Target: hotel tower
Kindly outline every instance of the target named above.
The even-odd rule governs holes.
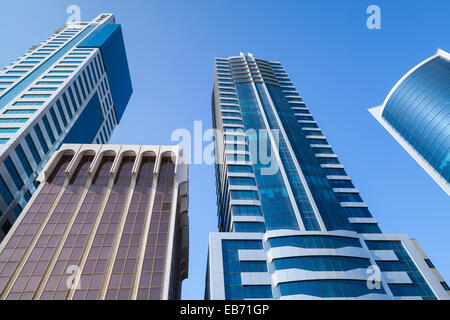
[[[215,129],[216,183],[218,211],[218,231],[209,235],[205,299],[449,299],[449,288],[416,241],[403,234],[385,234],[381,230],[331,146],[281,64],[241,53],[240,57],[216,58],[212,105],[212,121]]]

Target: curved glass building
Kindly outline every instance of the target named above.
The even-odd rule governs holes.
[[[442,50],[438,50],[436,54],[422,62],[409,71],[392,89],[382,105],[369,110],[374,116],[443,189],[450,196],[450,68],[450,54]]]
[[[212,120],[215,131],[216,181],[219,232],[210,233],[205,294],[205,299],[449,299],[448,286],[415,241],[402,234],[385,234],[381,230],[335,152],[307,106],[280,63],[242,54],[227,58],[216,58],[214,84],[212,99]]]

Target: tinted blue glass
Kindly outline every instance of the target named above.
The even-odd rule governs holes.
[[[38,124],[34,127],[34,130],[37,136],[42,148],[44,152],[45,153],[46,153],[50,150],[49,149],[46,142],[41,130]]]
[[[350,246],[353,247],[362,247],[362,246],[359,240],[355,238],[350,238],[334,236],[312,235],[306,235],[304,236],[291,236],[275,238],[268,239],[271,247],[291,246],[303,248],[333,248],[333,249]]]
[[[259,206],[249,205],[232,205],[232,210],[234,215],[241,216],[262,216],[262,212],[260,207]]]
[[[11,193],[4,180],[2,176],[0,174],[0,193],[2,196],[6,204],[8,205],[12,202],[13,198]]]
[[[410,144],[446,181],[450,183],[450,171],[449,167],[450,159],[450,122],[449,118],[450,106],[450,61],[438,56],[423,64],[402,81],[392,94],[386,104],[382,116]]]
[[[253,171],[252,167],[248,165],[228,165],[227,167],[229,172],[239,172],[252,173]]]
[[[18,190],[20,190],[24,183],[23,182],[17,170],[10,157],[9,156],[5,158],[4,163],[5,167],[7,168],[8,172],[13,180]]]
[[[255,186],[256,184],[254,178],[242,177],[230,177],[229,180],[229,184],[232,185],[248,185]]]
[[[30,135],[31,134],[28,134],[25,139],[28,147],[30,150],[32,154],[34,159],[35,159],[36,164],[39,164],[41,161],[41,159],[37,149]]]
[[[74,108],[75,112],[76,112],[79,106],[76,103],[74,97],[73,91],[71,87],[69,87],[68,90],[70,99],[72,103],[72,107]],[[80,104],[81,106],[81,103]]]
[[[283,228],[297,230],[299,229],[298,223],[288,195],[284,181],[279,170],[274,175],[260,174],[269,168],[271,164],[263,164],[259,161],[253,163],[253,166],[261,199],[266,226],[268,230],[281,229]],[[257,131],[261,129],[266,129],[262,116],[260,112],[256,97],[251,85],[247,83],[236,84],[236,89],[238,93],[245,130],[253,129]],[[259,145],[258,140],[260,136],[248,134],[247,137],[250,144],[253,140],[255,145]],[[267,146],[271,153],[274,152],[269,139]],[[258,159],[257,154],[254,159]]]
[[[67,125],[67,121],[65,115],[63,111],[62,106],[59,100],[56,103],[61,119],[63,123],[63,126],[66,127]]]
[[[118,121],[121,119],[132,93],[132,87],[127,58],[124,44],[121,26],[117,24],[105,24],[100,26],[90,35],[80,43],[78,47],[100,47],[105,70],[107,74],[116,114]],[[97,71],[98,73],[97,60],[96,58],[96,63]]]
[[[64,143],[92,143],[100,127],[104,120],[99,99],[97,93],[95,93],[85,107],[79,116],[77,120],[68,133],[63,142]]]
[[[377,265],[379,266],[381,271],[406,271],[413,283],[412,285],[398,284],[389,284],[390,289],[395,296],[420,296],[425,299],[437,299],[415,264],[400,241],[376,241],[366,240],[367,247],[371,250],[392,250],[397,257],[398,260],[392,261],[376,261]]]
[[[31,175],[33,171],[29,162],[25,154],[21,145],[19,144],[16,148],[15,150],[18,157],[24,169],[28,176],[30,176]]]
[[[354,280],[311,280],[309,281],[302,281],[283,283],[279,285],[282,296],[300,294],[313,296],[330,298],[337,297],[358,297],[363,295],[376,293],[380,294],[384,294],[385,292],[383,288],[377,289],[369,289],[367,285],[366,281]]]
[[[381,233],[381,231],[378,225],[379,224],[367,223],[353,223],[352,225],[355,231],[359,233]]]
[[[244,295],[241,277],[241,264],[239,260],[238,250],[249,249],[255,250],[258,249],[262,249],[262,242],[258,240],[222,240],[222,249],[223,265],[225,289],[225,299],[243,299]]]
[[[265,261],[240,261],[241,268],[241,272],[267,272],[267,265]]]
[[[341,207],[320,165],[322,163],[338,163],[337,159],[323,158],[316,158],[313,149],[309,146],[315,142],[305,137],[309,134],[302,131],[291,107],[285,97],[286,95],[280,87],[268,84],[267,88],[274,104],[292,147],[315,202],[322,219],[325,225],[328,230],[351,230],[351,227],[346,216]],[[321,143],[327,143],[323,139]]]
[[[55,112],[53,107],[50,108],[50,113],[54,124],[56,128],[58,135],[61,134],[61,128],[59,123]]]
[[[303,184],[297,170],[289,148],[282,134],[279,135],[278,148],[279,154],[291,188],[304,225],[306,230],[320,230],[318,222]],[[257,83],[256,88],[268,122],[271,130],[280,130],[280,126],[279,126],[263,86],[262,84]],[[273,99],[274,103],[276,103],[276,99]],[[280,111],[277,112],[280,116]]]
[[[69,118],[70,120],[73,116],[73,114],[67,98],[67,94],[65,93],[62,94],[63,98],[67,113],[68,113]],[[74,107],[76,111],[76,106],[74,106]],[[74,100],[73,101],[74,103]]]
[[[271,286],[265,285],[252,285],[250,286],[243,286],[244,298],[251,299],[263,299],[272,298],[272,290]]]
[[[46,115],[45,114],[42,118],[44,125],[44,126],[52,144],[55,142],[55,137],[51,128],[50,124]]]
[[[237,232],[265,232],[266,230],[264,223],[260,222],[235,222],[234,225],[234,231]]]
[[[307,256],[305,257],[293,257],[277,259],[274,259],[275,267],[276,270],[291,269],[291,268],[298,269],[314,271],[345,271],[354,269],[361,268],[365,269],[371,265],[370,259],[357,258],[351,257],[329,256]]]

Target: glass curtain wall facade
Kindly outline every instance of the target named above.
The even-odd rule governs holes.
[[[41,184],[0,246],[0,300],[141,300],[180,299],[182,281],[187,278],[189,241],[188,226],[188,167],[179,161],[179,146],[85,145],[65,144],[54,155],[37,179]]]
[[[210,234],[205,293],[205,299],[448,299],[447,285],[415,241],[404,235],[383,233],[314,118],[280,63],[242,54],[236,57],[216,58],[214,87],[212,97],[212,119],[215,130],[216,182],[219,232]]]
[[[425,170],[441,187],[450,196],[450,54],[439,49],[436,54],[422,62],[409,71],[392,89],[381,106],[369,109],[371,113],[396,140]]]
[[[63,143],[107,143],[114,129],[119,122],[132,92],[131,83],[121,28],[112,14],[101,14],[90,22],[81,22],[63,26],[50,37],[38,45],[34,46],[24,55],[0,71],[0,241],[5,236],[38,186],[37,176],[51,156]]]

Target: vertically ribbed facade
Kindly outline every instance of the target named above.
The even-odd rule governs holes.
[[[101,14],[90,22],[81,22],[63,26],[50,37],[38,45],[34,46],[24,55],[0,71],[0,241],[4,237],[38,186],[36,178],[52,154],[63,143],[106,143],[120,120],[130,97],[132,89],[121,28],[115,21],[113,14]]]
[[[438,50],[436,54],[422,62],[409,71],[392,89],[381,106],[373,108],[369,110],[372,114],[385,128],[426,171],[441,187],[450,196],[450,54],[442,50]]]
[[[181,294],[181,282],[187,277],[189,256],[188,207],[188,166],[180,162],[180,148],[176,146],[161,146],[65,144],[53,156],[38,178],[40,185],[0,246],[0,299],[17,300],[95,300],[140,300],[179,299]]]
[[[313,117],[280,63],[243,55],[216,59],[212,107],[213,125],[215,129],[216,180],[219,233],[210,233],[205,295],[206,299],[250,299],[254,298],[285,299],[357,298],[362,299],[448,299],[447,285],[415,241],[401,234],[383,234]],[[382,270],[373,278],[372,270]]]

